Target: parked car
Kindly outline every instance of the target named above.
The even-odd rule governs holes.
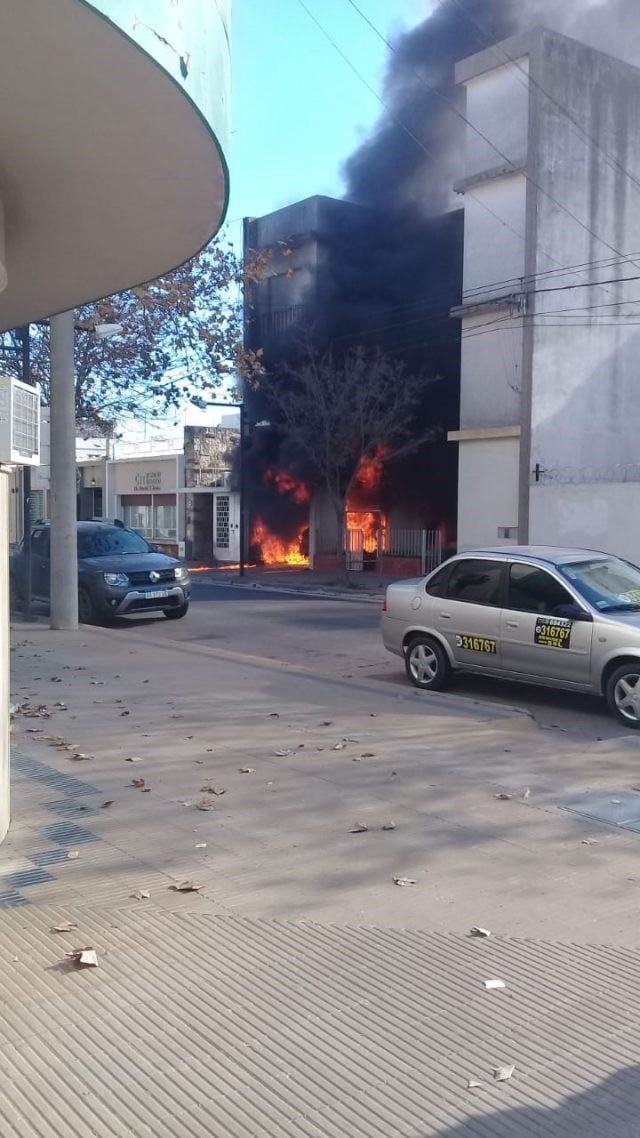
[[[416,686],[429,691],[443,688],[456,670],[603,695],[612,714],[629,728],[640,728],[640,568],[614,556],[594,551],[527,546],[481,550],[457,555],[423,579],[396,582],[387,589],[380,628],[386,649],[404,658],[407,675]]]
[[[140,612],[161,611],[169,620],[185,617],[189,607],[191,584],[188,570],[180,561],[154,549],[136,532],[119,522],[95,521],[78,521],[78,600],[80,621],[87,623]],[[48,523],[39,523],[32,529],[32,592],[35,599],[47,601],[50,594],[50,528]],[[22,543],[10,556],[10,581],[12,604],[20,606],[24,589],[24,553]]]

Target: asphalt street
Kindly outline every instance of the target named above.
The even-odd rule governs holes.
[[[122,624],[135,624],[152,643],[195,641],[251,657],[294,664],[322,675],[352,681],[373,679],[400,691],[409,689],[401,662],[383,649],[379,633],[379,607],[375,603],[239,587],[194,583],[192,609],[183,621],[170,622],[155,616],[124,620]],[[617,724],[608,714],[601,699],[523,684],[497,681],[489,678],[465,675],[456,677],[450,693],[486,704],[499,704],[528,710],[541,728],[585,740],[597,741],[629,734],[627,729]],[[418,693],[418,698],[429,700],[428,693]]]

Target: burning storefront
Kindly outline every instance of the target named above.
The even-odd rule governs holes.
[[[459,326],[449,319],[448,309],[460,296],[461,262],[461,216],[458,210],[434,219],[404,216],[392,218],[369,208],[325,198],[312,198],[245,224],[246,251],[259,251],[266,261],[265,276],[253,289],[246,312],[246,346],[251,350],[261,349],[266,369],[283,373],[310,344],[320,351],[330,348],[336,359],[357,345],[379,349],[424,378],[424,393],[416,410],[416,433],[432,425],[432,439],[402,459],[391,459],[383,447],[361,463],[346,503],[344,536],[336,538],[335,512],[318,483],[315,470],[278,429],[277,414],[258,388],[245,394],[251,420],[274,423],[270,430],[255,431],[247,457],[251,523],[251,556],[257,563],[305,564],[324,569],[346,557],[349,569],[387,568],[393,553],[392,531],[403,531],[403,545],[388,572],[415,572],[425,531],[454,537],[456,462],[445,442],[447,425],[458,424]]]

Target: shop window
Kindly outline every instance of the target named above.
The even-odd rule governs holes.
[[[122,519],[125,525],[149,540],[177,540],[177,515],[176,496],[169,494],[145,495],[122,495],[120,501]]]

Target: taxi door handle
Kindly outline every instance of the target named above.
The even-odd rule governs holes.
[[[519,626],[517,622],[511,621],[506,621],[506,626],[510,628],[518,628]]]
[[[451,614],[447,613],[440,613],[440,617],[441,619],[450,620],[451,618]]]

